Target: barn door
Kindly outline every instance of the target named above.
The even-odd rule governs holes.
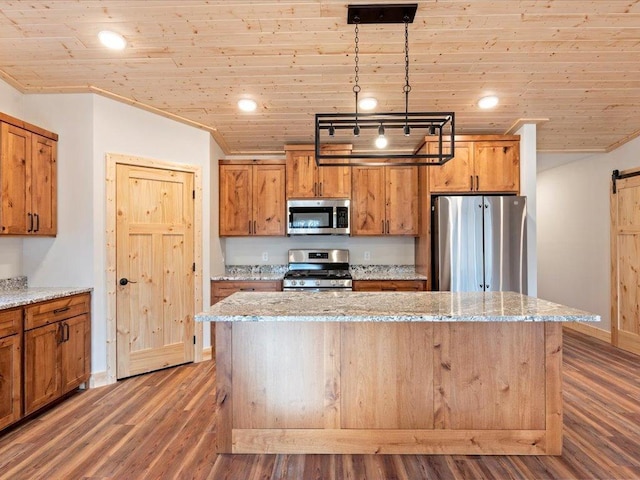
[[[611,191],[611,254],[612,262],[611,297],[612,313],[611,317],[612,329],[612,343],[616,346],[629,351],[640,354],[640,170],[622,172],[614,173],[613,187]]]
[[[116,326],[117,378],[122,378],[192,361],[194,360],[194,218],[194,173],[163,169],[120,164],[116,165],[116,276],[118,284],[116,290]]]

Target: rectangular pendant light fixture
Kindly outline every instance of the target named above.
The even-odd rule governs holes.
[[[319,113],[315,115],[315,157],[318,166],[340,166],[351,165],[378,166],[382,165],[435,166],[443,164],[454,157],[455,112],[409,112],[409,93],[411,89],[409,80],[408,24],[413,22],[418,4],[413,4],[369,4],[348,6],[347,24],[355,24],[355,83],[354,90],[356,107],[354,113]],[[405,24],[405,72],[404,79],[405,111],[396,113],[358,113],[358,94],[360,90],[358,83],[359,63],[359,26],[366,24],[398,24]],[[347,156],[343,150],[339,156],[329,147],[334,144],[352,144],[352,150]]]

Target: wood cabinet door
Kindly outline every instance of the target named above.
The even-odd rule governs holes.
[[[404,166],[391,166],[385,167],[386,185],[386,233],[390,235],[418,235],[418,213],[419,209],[418,188],[418,171],[417,167]]]
[[[56,183],[57,142],[36,134],[32,134],[31,166],[27,171],[27,190],[31,192],[31,204],[30,211],[34,217],[34,223],[33,234],[42,235],[55,235],[57,228],[57,200]]]
[[[455,157],[441,166],[434,166],[424,167],[429,169],[429,185],[431,193],[468,192],[474,190],[473,163],[473,157],[474,151],[472,142],[456,142],[455,147]],[[429,142],[428,147],[431,154],[437,152],[437,145]]]
[[[482,141],[474,143],[474,166],[476,178],[476,190],[482,192],[509,192],[518,193],[520,173],[519,166],[519,143],[511,141],[501,141],[497,142]]]
[[[62,394],[69,392],[88,380],[90,373],[90,320],[89,315],[85,314],[71,318],[63,322],[62,327],[64,341],[60,344],[61,354]]]
[[[318,196],[328,198],[351,198],[351,167],[318,167]]]
[[[352,216],[351,235],[383,235],[386,227],[385,220],[385,182],[384,167],[352,167]]]
[[[318,186],[316,177],[317,175],[317,168],[314,153],[307,151],[300,152],[292,151],[287,153],[286,166],[286,198],[309,198],[316,197]]]
[[[253,212],[253,235],[274,236],[285,236],[285,165],[257,165],[253,167],[253,204],[252,208]]]
[[[219,235],[224,236],[243,236],[250,235],[252,228],[252,166],[248,165],[220,165],[219,170]]]
[[[28,215],[30,207],[30,193],[27,187],[27,170],[30,164],[32,144],[31,133],[25,130],[2,122],[0,129],[0,142],[1,146],[0,163],[0,228],[1,234],[28,234],[33,230],[32,218]]]
[[[29,414],[59,397],[61,385],[60,352],[59,345],[62,333],[60,322],[26,331],[24,337],[24,393],[25,397],[24,414]]]
[[[21,403],[22,399],[21,390],[21,335],[16,334],[0,339],[0,430],[20,419],[21,415]]]

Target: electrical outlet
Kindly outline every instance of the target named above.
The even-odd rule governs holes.
[[[369,251],[365,251],[364,254],[364,260],[366,261],[370,261],[371,259],[371,255]]]
[[[262,261],[267,262],[268,260],[268,252],[263,252],[262,255]]]

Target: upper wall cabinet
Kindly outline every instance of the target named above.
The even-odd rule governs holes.
[[[317,197],[332,198],[351,198],[351,167],[317,167],[315,160],[315,145],[286,145],[285,149],[286,153],[286,171],[287,175],[286,188],[286,198],[313,198]],[[350,145],[334,145],[331,152],[338,155],[341,150],[348,154],[351,147]]]
[[[519,136],[480,135],[476,136],[455,136],[455,157],[442,166],[429,167],[429,184],[431,193],[467,193],[471,192],[492,193],[519,193],[520,185],[519,152]],[[432,153],[436,151],[438,145],[427,140],[425,147]]]
[[[57,232],[57,192],[56,185],[57,135],[4,114],[0,114],[0,184],[1,192],[0,221],[0,235],[32,235],[55,236]]]
[[[250,161],[220,161],[219,172],[220,185],[219,190],[219,232],[220,236],[285,236],[285,165],[266,161]]]
[[[375,167],[353,166],[353,175],[352,223],[351,230],[353,236],[378,235],[407,235],[414,236],[418,234],[418,167],[406,166],[395,166]]]

